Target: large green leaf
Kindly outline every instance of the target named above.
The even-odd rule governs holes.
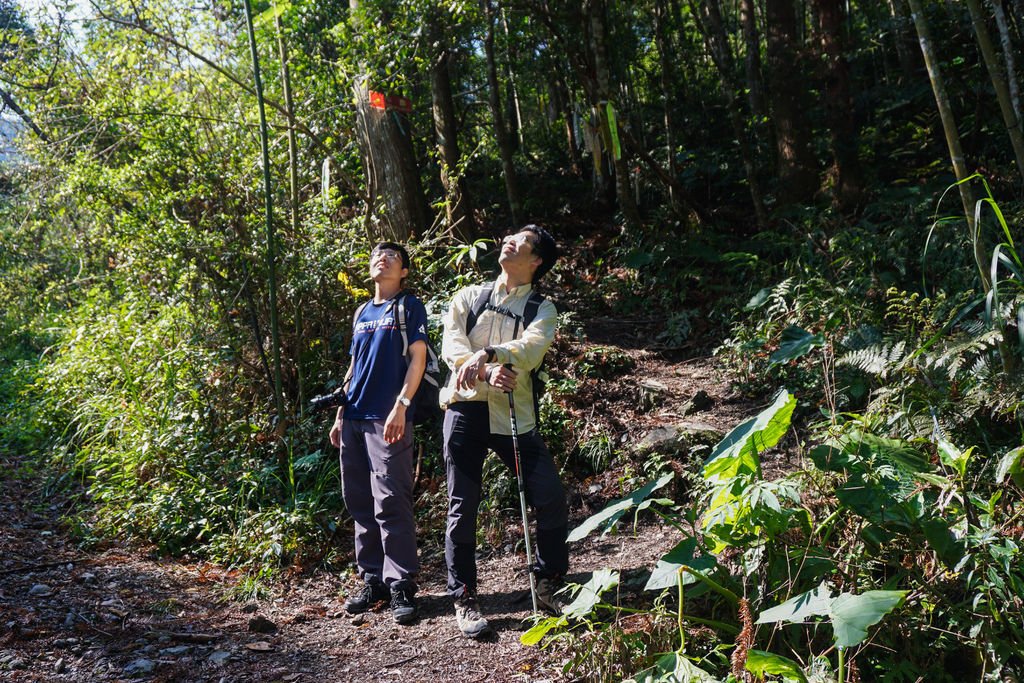
[[[791,325],[782,332],[779,348],[771,354],[769,360],[771,365],[783,364],[800,357],[804,355],[814,348],[824,345],[825,341],[821,334],[813,334],[795,325]]]
[[[685,567],[689,567],[701,573],[707,573],[718,564],[713,556],[696,556],[697,541],[693,538],[687,538],[682,541],[674,548],[660,559],[643,590],[659,590],[677,585],[679,572]],[[690,585],[698,580],[686,571],[683,577],[683,585]]]
[[[553,629],[569,625],[568,619],[564,616],[557,617],[549,617],[542,619],[520,636],[521,645],[532,646],[540,642],[547,633]]]
[[[796,402],[796,397],[784,389],[779,391],[771,405],[755,417],[739,425],[723,438],[706,461],[703,468],[703,474],[706,479],[721,479],[733,477],[741,472],[756,474],[760,473],[759,453],[775,445],[787,432]]]
[[[852,461],[848,454],[842,449],[829,445],[819,445],[810,449],[808,456],[819,470],[842,473],[847,471]]]
[[[633,677],[624,681],[623,683],[719,683],[717,679],[709,673],[693,664],[689,659],[680,653],[673,652],[664,655],[651,667],[642,671]]]
[[[821,616],[828,615],[832,601],[831,592],[827,585],[823,582],[816,588],[796,596],[779,605],[761,612],[756,623],[775,623],[780,621],[793,622],[800,622],[811,616]]]
[[[624,257],[624,263],[628,268],[637,269],[643,268],[654,262],[654,255],[648,252],[638,249],[633,249]]]
[[[914,506],[908,504],[904,496],[909,492],[901,488],[899,479],[882,479],[876,482],[858,473],[850,477],[844,486],[835,492],[836,497],[842,504],[863,517],[881,526],[890,527],[902,532],[912,532],[918,518]]]
[[[674,473],[668,473],[657,480],[649,483],[625,497],[608,505],[605,509],[588,518],[568,535],[567,542],[574,542],[582,539],[598,528],[603,528],[603,534],[608,532],[628,510],[639,505],[654,491],[667,485],[674,477]]]
[[[783,676],[786,681],[797,681],[801,683],[806,683],[807,679],[798,663],[788,658],[756,649],[752,649],[747,651],[747,657],[745,666],[747,670],[760,677],[770,674]]]
[[[1008,476],[1012,477],[1015,482],[1020,486],[1024,481],[1024,466],[1022,466],[1022,457],[1024,457],[1024,445],[1008,452],[1001,458],[997,468],[996,482],[1002,485]]]
[[[794,597],[782,604],[762,612],[756,623],[800,622],[811,616],[828,616],[833,624],[835,645],[840,648],[847,648],[859,644],[867,635],[867,628],[879,622],[883,616],[902,604],[909,591],[891,591],[875,590],[859,594],[845,593],[831,599],[828,586],[824,582],[815,589]]]
[[[965,476],[967,464],[973,452],[973,447],[969,448],[965,451],[961,451],[955,444],[943,438],[939,438],[937,442],[937,450],[943,464],[953,469],[961,479]]]
[[[833,602],[830,609],[835,636],[835,646],[841,648],[849,648],[862,642],[867,635],[867,629],[881,620],[884,616],[903,603],[909,591],[895,591],[875,590],[856,595],[847,593],[838,596]]]
[[[573,602],[563,609],[563,613],[566,617],[578,619],[585,617],[601,602],[601,594],[619,584],[619,574],[616,570],[601,569],[594,572],[590,580],[580,588]]]
[[[935,481],[925,476],[934,473],[934,468],[926,456],[906,441],[882,437],[859,430],[855,430],[842,439],[844,450],[852,456],[860,460],[881,461],[892,466],[902,473],[920,480],[925,480],[929,483],[935,483]]]
[[[921,524],[921,528],[930,547],[934,550],[941,561],[951,568],[956,566],[964,558],[965,550],[965,543],[957,538],[953,532],[948,521],[940,518],[924,520]]]

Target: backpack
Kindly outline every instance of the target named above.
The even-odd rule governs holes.
[[[520,321],[524,330],[534,321],[541,304],[545,301],[545,297],[534,290],[530,293],[522,316],[517,315],[504,308],[493,306],[490,302],[495,283],[491,282],[483,287],[467,315],[465,332],[467,336],[476,324],[479,317],[485,310],[490,310],[515,319],[513,338],[518,338]],[[539,423],[540,417],[539,407],[541,398],[545,392],[548,376],[544,368],[544,357],[539,365],[531,371],[535,422]]]
[[[425,371],[414,398],[414,412],[412,418],[413,424],[420,424],[429,421],[440,414],[439,399],[439,392],[443,382],[441,368],[436,351],[428,339],[426,343],[427,350]],[[406,294],[404,292],[392,299],[392,310],[397,309],[395,316],[398,322],[403,344],[402,355],[408,359],[409,349],[405,303]],[[356,310],[353,316],[353,330],[360,316],[369,301],[360,305]]]

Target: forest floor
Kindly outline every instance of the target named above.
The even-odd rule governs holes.
[[[86,550],[77,543],[67,526],[68,503],[47,490],[45,481],[16,456],[0,455],[0,681],[396,681],[451,682],[558,681],[579,679],[562,671],[567,652],[520,645],[519,638],[529,624],[530,602],[524,555],[513,540],[521,533],[518,519],[508,518],[497,542],[480,547],[479,568],[481,608],[497,633],[491,639],[475,641],[460,636],[445,588],[443,525],[433,522],[420,536],[419,618],[409,626],[395,625],[386,604],[354,618],[342,609],[343,596],[357,585],[350,569],[320,566],[289,572],[260,599],[239,600],[241,575],[213,565],[162,557],[148,548],[111,545]],[[584,383],[567,402],[577,436],[583,424],[602,424],[614,437],[616,451],[634,451],[634,469],[641,469],[645,456],[635,448],[680,427],[720,436],[759,409],[734,391],[714,359],[697,350],[651,351],[655,319],[594,316],[587,320],[585,341],[561,341],[554,350],[559,365],[590,359],[628,358],[627,369]],[[681,539],[679,532],[650,515],[634,530],[627,522],[619,535],[594,535],[571,545],[572,583],[584,583],[595,569],[617,569],[625,576],[641,576]],[[572,528],[633,488],[619,468],[583,479],[566,472]],[[558,302],[591,312],[568,289]],[[347,535],[340,539],[342,561],[351,561]],[[443,496],[421,496],[420,501],[443,507]],[[443,520],[441,508],[425,516]]]

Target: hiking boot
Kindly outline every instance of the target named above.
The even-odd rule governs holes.
[[[417,615],[417,607],[412,592],[407,589],[397,589],[392,592],[390,606],[393,618],[396,623],[404,625],[412,623],[415,619]]]
[[[559,578],[538,577],[536,579],[536,595],[538,607],[556,616],[561,615],[566,607],[571,603],[565,583]]]
[[[373,582],[375,583],[364,583],[362,589],[348,597],[343,604],[343,608],[350,614],[358,614],[366,611],[375,604],[387,600],[390,596],[390,592],[388,587],[381,583]]]
[[[478,638],[490,632],[490,627],[487,621],[480,612],[478,604],[475,598],[467,593],[463,597],[455,599],[455,609],[458,626],[464,636],[470,638]]]

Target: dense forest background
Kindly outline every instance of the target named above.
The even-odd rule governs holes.
[[[703,665],[741,681],[753,671],[790,677],[851,676],[843,655],[862,643],[794,624],[763,643],[723,620],[750,627],[751,616],[804,591],[820,591],[787,614],[796,623],[818,615],[842,624],[841,598],[876,593],[877,618],[858,621],[865,629],[894,608],[905,612],[860,663],[863,680],[943,680],[1016,680],[1022,674],[1021,463],[1021,360],[1024,343],[1024,262],[1018,249],[1024,177],[1020,73],[1024,52],[1022,0],[584,0],[271,2],[69,1],[31,8],[0,0],[0,93],[4,141],[0,180],[0,450],[21,456],[80,503],[69,520],[83,544],[130,538],[245,568],[257,582],[287,566],[330,561],[342,546],[336,456],[326,444],[324,417],[308,413],[309,398],[334,388],[345,371],[350,313],[368,294],[366,255],[379,238],[409,242],[417,264],[413,279],[435,322],[455,288],[484,278],[494,266],[493,239],[528,221],[554,231],[567,254],[546,283],[563,310],[562,342],[586,335],[582,321],[597,314],[644,320],[649,347],[669,361],[714,353],[741,393],[767,404],[781,386],[773,411],[712,454],[680,524],[703,529],[678,575],[701,589],[696,610],[735,650]],[[575,479],[620,464],[619,434],[573,418],[572,396],[617,359],[598,355],[554,360],[543,428]],[[801,473],[765,475],[758,457],[780,443],[807,456]],[[624,474],[622,494],[671,467]],[[681,670],[690,655],[683,641],[660,666]],[[648,642],[625,659],[641,669],[659,648]],[[840,596],[832,604],[817,586],[827,579]],[[436,448],[427,448],[423,468],[438,471]],[[885,664],[895,650],[908,665]]]

